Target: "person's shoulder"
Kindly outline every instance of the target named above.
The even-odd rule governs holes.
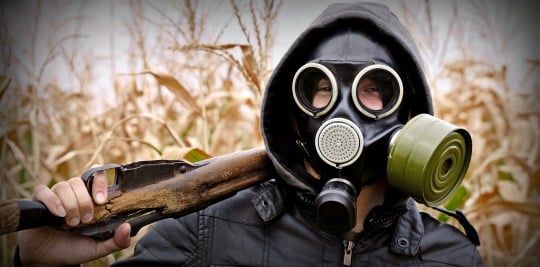
[[[474,245],[466,236],[466,235],[455,226],[448,223],[439,221],[430,214],[426,212],[420,212],[420,213],[424,227],[424,235],[432,235],[436,236],[438,235],[442,235],[446,236],[453,241],[459,242],[470,243],[473,247]]]
[[[476,245],[460,230],[455,226],[438,220],[426,212],[420,212],[424,228],[421,244],[421,251],[423,259],[428,260],[433,260],[439,262],[453,263],[459,266],[476,266],[481,265],[481,259]]]
[[[158,233],[161,236],[165,237],[171,233],[176,233],[181,232],[185,235],[188,234],[195,239],[198,234],[201,222],[212,220],[223,220],[250,225],[261,225],[265,223],[257,211],[257,204],[266,200],[270,204],[275,205],[276,200],[268,196],[274,192],[278,192],[282,191],[281,184],[272,179],[239,191],[228,197],[208,206],[178,217],[161,220],[152,226],[152,232]],[[261,197],[266,199],[261,200]]]
[[[274,179],[270,179],[258,184],[239,191],[229,197],[207,207],[199,212],[199,216],[208,216],[233,222],[248,224],[263,224],[265,219],[261,212],[260,205],[265,205],[275,207],[283,205],[284,193],[283,184]]]
[[[447,223],[439,221],[430,214],[425,212],[420,212],[422,220],[424,227],[424,240],[431,240],[432,237],[439,242],[449,243],[447,244],[456,243],[466,245],[474,246],[474,244],[468,239],[464,233],[460,231],[457,227]]]

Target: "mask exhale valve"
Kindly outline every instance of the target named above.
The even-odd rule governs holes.
[[[329,231],[338,233],[347,231],[353,228],[356,223],[356,190],[352,183],[345,179],[341,178],[334,178],[326,182],[322,190],[315,200],[315,205],[317,209],[317,217],[320,227]]]

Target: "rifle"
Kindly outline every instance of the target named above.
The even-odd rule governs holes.
[[[238,191],[266,180],[271,173],[270,163],[264,148],[255,148],[223,155],[195,163],[191,163],[180,160],[159,160],[139,161],[123,165],[111,164],[89,169],[81,176],[90,193],[94,173],[114,168],[115,176],[114,183],[108,186],[108,198],[106,204],[94,206],[94,217],[91,222],[73,227],[66,224],[63,218],[57,217],[50,213],[42,202],[21,199],[0,201],[0,235],[32,228],[47,226],[88,236],[100,240],[105,240],[113,236],[115,228],[126,221],[132,225],[131,236],[135,235],[142,227],[156,221],[173,217],[179,217],[201,209],[233,195]]]

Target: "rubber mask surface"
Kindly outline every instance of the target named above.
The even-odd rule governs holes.
[[[318,155],[324,162],[338,169],[351,165],[359,158],[364,147],[364,136],[358,125],[366,124],[374,120],[382,119],[395,113],[403,97],[403,85],[397,73],[391,67],[381,64],[350,62],[346,63],[326,62],[318,63],[312,62],[305,65],[298,70],[293,81],[293,96],[298,107],[306,114],[316,119],[332,110],[336,104],[340,104],[340,116],[329,116],[320,126],[316,125],[310,129],[317,128],[314,145]],[[350,90],[350,100],[342,99],[349,97],[345,91]],[[335,103],[339,97],[343,103]],[[349,78],[349,82],[343,80],[343,77]]]
[[[342,232],[354,227],[356,220],[356,198],[360,188],[371,181],[385,176],[388,142],[393,132],[401,127],[396,118],[396,112],[403,98],[403,85],[397,72],[387,65],[371,62],[320,61],[307,63],[297,71],[293,81],[293,96],[298,107],[308,118],[308,123],[304,130],[306,139],[313,140],[308,149],[316,152],[316,157],[311,159],[312,165],[326,182],[316,200],[319,223],[323,228],[333,232]]]

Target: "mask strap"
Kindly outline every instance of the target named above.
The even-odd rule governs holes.
[[[297,146],[301,151],[304,156],[304,159],[316,172],[320,174],[320,172],[317,167],[317,165],[315,159],[308,149],[307,145],[304,139],[301,137],[300,132],[298,125],[294,116],[290,116],[292,126],[296,137],[295,141]]]
[[[438,207],[434,206],[432,208],[447,215],[456,219],[463,227],[465,231],[467,237],[471,242],[477,246],[479,246],[480,242],[478,234],[476,230],[473,225],[469,222],[464,213],[459,210],[457,210],[454,212],[448,210],[442,207]]]
[[[306,146],[306,144],[302,137],[301,137],[297,122],[294,116],[290,116],[292,127],[293,125],[294,134],[295,132],[296,137],[295,141],[297,146],[298,146],[304,155],[304,157],[308,160],[311,165],[312,163],[312,157],[308,150]]]

